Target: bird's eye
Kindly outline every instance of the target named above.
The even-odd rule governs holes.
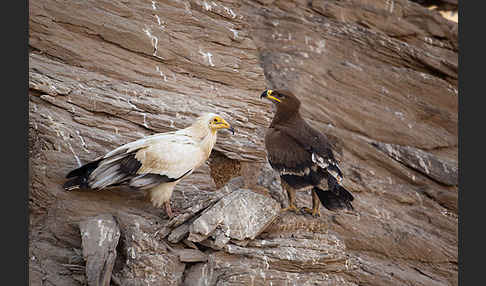
[[[219,119],[215,118],[213,120],[214,123],[218,122],[218,120]]]

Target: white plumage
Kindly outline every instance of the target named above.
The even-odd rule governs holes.
[[[229,129],[234,132],[232,127],[219,115],[212,113],[207,113],[197,118],[193,124],[187,128],[171,132],[156,134],[123,145],[109,152],[103,156],[68,173],[67,178],[75,177],[63,185],[66,190],[71,190],[86,187],[93,189],[101,189],[111,186],[125,184],[135,188],[148,191],[153,206],[159,207],[165,204],[168,215],[172,218],[172,212],[170,206],[170,199],[173,189],[179,181],[190,174],[207,160],[217,140],[217,131],[222,128]]]

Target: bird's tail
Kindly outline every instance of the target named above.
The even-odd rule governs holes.
[[[63,188],[67,191],[69,191],[83,188],[87,188],[88,186],[86,177],[76,177],[67,181],[63,184]]]
[[[354,209],[351,203],[354,199],[353,195],[347,190],[336,182],[329,183],[329,190],[325,191],[317,187],[314,187],[313,190],[317,194],[322,205],[326,208],[330,210],[346,209],[350,210],[354,210]]]
[[[88,182],[88,178],[92,171],[98,167],[100,160],[96,160],[98,161],[93,161],[82,166],[69,172],[66,176],[66,178],[73,178],[63,183],[63,188],[68,191],[84,188],[89,188]]]

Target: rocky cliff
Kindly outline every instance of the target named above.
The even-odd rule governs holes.
[[[116,1],[70,1],[30,0],[29,5],[29,146],[30,192],[29,273],[30,285],[240,285],[458,285],[458,24],[415,2],[405,0],[251,1],[222,0]],[[221,133],[208,163],[175,188],[172,206],[178,216],[169,221],[163,210],[153,208],[143,195],[129,189],[64,192],[61,186],[68,171],[120,145],[147,135],[183,128],[204,111],[220,112],[236,128],[237,134]],[[278,212],[287,203],[278,178],[266,162],[263,135],[273,115],[271,106],[257,97],[266,88],[288,88],[302,99],[303,114],[314,127],[330,135],[345,176],[344,185],[353,192],[355,212],[332,212],[323,209],[321,218]],[[310,193],[298,193],[297,206],[311,205]]]

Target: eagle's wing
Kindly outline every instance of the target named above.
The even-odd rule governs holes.
[[[351,193],[339,184],[342,179],[342,172],[339,168],[338,163],[335,159],[330,145],[326,136],[306,124],[299,124],[299,127],[290,128],[284,125],[277,126],[270,129],[265,140],[270,164],[277,170],[286,182],[296,188],[304,187],[310,184],[314,185],[313,191],[316,193],[323,206],[331,210],[343,208],[353,209],[351,202],[354,198]],[[327,183],[327,188],[330,192],[321,189],[321,184],[324,178]]]
[[[265,148],[266,146],[268,160],[273,169],[279,172],[280,175],[308,175],[313,164],[311,157],[307,150],[297,141],[284,130],[277,128],[269,128],[265,136]]]
[[[123,145],[116,149],[106,154],[99,162],[96,168],[89,175],[88,183],[91,188],[102,188],[123,183],[127,183],[134,187],[143,188],[150,188],[160,183],[175,181],[191,173],[193,169],[205,161],[205,154],[194,140],[189,136],[182,134],[178,134],[173,132],[149,136],[145,138]]]
[[[300,127],[279,126],[278,129],[286,134],[294,140],[303,149],[309,154],[312,162],[325,170],[339,181],[342,181],[343,174],[339,167],[338,163],[333,154],[328,138],[322,133],[313,128],[304,121],[301,121]]]

